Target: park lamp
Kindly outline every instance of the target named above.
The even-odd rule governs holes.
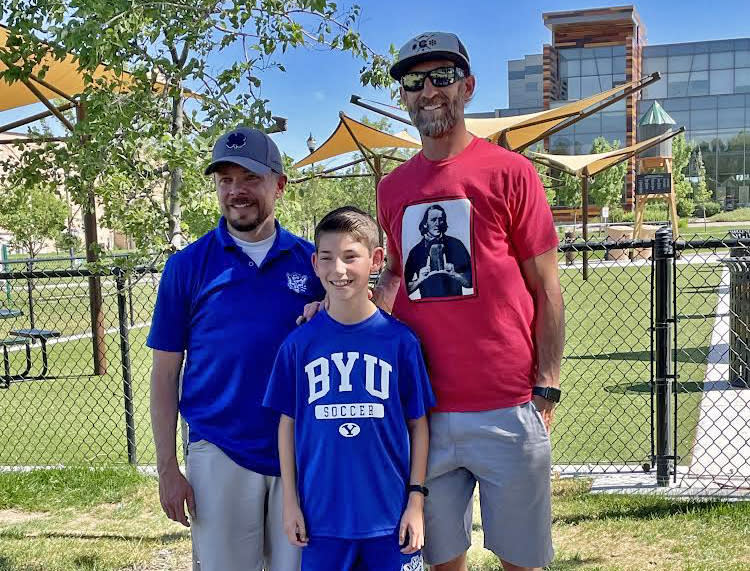
[[[311,132],[306,142],[307,146],[310,153],[314,152],[316,148],[317,144],[317,142],[313,136]]]

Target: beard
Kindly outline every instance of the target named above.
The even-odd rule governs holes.
[[[434,138],[441,138],[448,134],[456,125],[460,107],[462,103],[457,96],[451,99],[444,95],[439,95],[430,99],[421,97],[416,100],[410,105],[407,102],[407,109],[413,124],[422,136]],[[433,111],[423,109],[424,106],[432,105],[432,104],[440,103],[444,105],[441,109]]]
[[[259,202],[255,202],[256,212],[254,215],[239,215],[229,207],[225,208],[223,213],[228,224],[234,229],[239,232],[250,232],[256,230],[260,225],[266,221],[271,214],[267,210],[264,205]]]

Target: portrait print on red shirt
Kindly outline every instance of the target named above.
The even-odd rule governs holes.
[[[412,204],[405,209],[402,221],[402,252],[407,253],[403,270],[404,283],[410,300],[426,300],[432,298],[451,298],[474,295],[475,288],[471,254],[472,250],[472,206],[470,200],[463,198],[458,198],[424,203]]]

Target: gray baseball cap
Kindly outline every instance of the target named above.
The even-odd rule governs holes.
[[[258,175],[264,175],[272,171],[279,174],[283,174],[283,165],[279,149],[267,134],[259,130],[246,127],[239,127],[219,137],[213,149],[211,162],[205,170],[206,175],[213,173],[221,163],[231,163],[241,166]]]
[[[426,32],[415,37],[404,44],[399,51],[397,62],[390,68],[390,75],[398,81],[411,67],[418,63],[431,60],[446,59],[452,61],[459,67],[463,68],[466,73],[470,75],[470,65],[468,53],[464,45],[455,34],[444,32]]]

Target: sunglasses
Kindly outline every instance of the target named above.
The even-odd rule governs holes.
[[[404,90],[408,92],[416,92],[421,91],[424,87],[425,80],[428,76],[434,87],[446,87],[465,77],[463,69],[453,66],[447,66],[433,69],[429,71],[414,71],[406,73],[401,77],[400,83]]]

